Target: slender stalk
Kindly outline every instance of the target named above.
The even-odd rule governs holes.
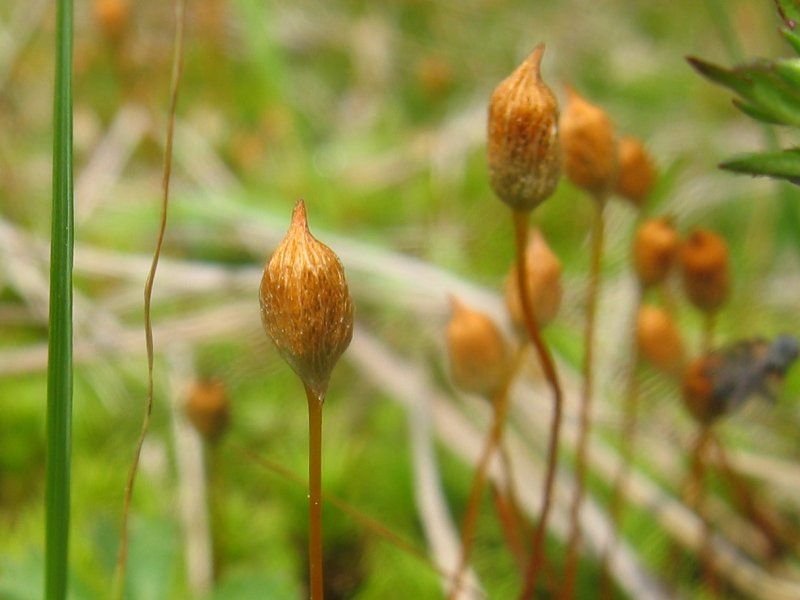
[[[126,482],[120,540],[113,590],[113,597],[118,600],[123,598],[129,541],[129,518],[131,504],[141,451],[149,428],[153,405],[154,379],[154,350],[151,311],[151,301],[156,272],[164,241],[167,223],[172,162],[175,115],[177,110],[178,94],[183,70],[186,6],[187,0],[175,0],[176,23],[165,149],[162,173],[162,192],[160,221],[156,245],[151,265],[144,288],[144,315],[148,370],[148,383],[144,417]]]
[[[526,550],[523,540],[528,535],[525,521],[519,508],[518,496],[514,480],[511,458],[505,444],[501,441],[499,451],[504,473],[505,485],[502,491],[497,486],[493,486],[493,497],[495,506],[502,528],[506,543],[516,562],[521,576],[524,576],[527,561]]]
[[[324,401],[324,394],[317,394],[305,385],[308,403],[309,419],[309,552],[310,600],[322,600],[324,596],[323,583],[323,554],[322,531],[322,491],[321,478],[322,456],[322,413]]]
[[[461,555],[455,574],[452,587],[448,597],[452,600],[457,598],[462,588],[463,578],[470,560],[480,506],[480,502],[487,476],[488,468],[495,451],[501,443],[508,411],[509,399],[509,389],[518,369],[524,350],[524,344],[517,352],[500,387],[493,395],[491,402],[493,409],[493,420],[474,474],[461,531]]]
[[[788,547],[798,548],[797,536],[792,533],[792,527],[787,523],[783,522],[776,515],[766,512],[758,503],[747,483],[732,466],[721,440],[712,433],[710,441],[715,447],[719,465],[732,490],[736,500],[742,510],[753,524],[760,529],[768,542],[770,557],[774,559],[782,555]]]
[[[716,320],[716,313],[712,312],[704,312],[704,318],[703,335],[701,343],[701,350],[702,354],[707,354],[713,349]]]
[[[598,296],[600,290],[601,264],[604,241],[604,198],[595,198],[595,211],[591,236],[591,257],[584,337],[583,371],[578,436],[576,448],[575,480],[575,488],[570,509],[570,529],[566,554],[564,582],[560,596],[566,599],[573,598],[578,564],[578,552],[581,540],[580,511],[585,493],[586,465],[586,457],[591,429],[591,408],[594,374],[593,366],[594,342]]]
[[[59,0],[57,4],[55,88],[54,93],[54,122],[52,212],[47,387],[47,448],[45,502],[46,508],[45,597],[49,600],[60,600],[66,598],[68,582],[68,554],[70,502],[71,422],[73,382],[72,361],[72,282],[74,231],[72,134],[72,86],[73,6],[72,0]]]
[[[620,465],[612,486],[609,508],[609,516],[614,536],[604,553],[601,562],[600,590],[599,598],[612,598],[611,580],[609,570],[609,564],[617,548],[619,541],[619,526],[621,517],[625,504],[625,499],[622,491],[630,474],[638,415],[639,401],[639,383],[638,372],[641,360],[640,349],[636,338],[635,321],[641,307],[643,295],[643,289],[639,286],[634,304],[633,321],[633,330],[631,336],[631,342],[630,361],[628,366],[626,392],[623,407],[623,422],[620,440]]]
[[[219,446],[216,440],[205,443],[205,455],[209,500],[209,514],[213,563],[213,581],[220,581],[225,565],[223,551],[225,537],[223,500],[225,496],[225,489],[224,462],[220,454]]]
[[[710,593],[715,597],[718,592],[718,583],[713,565],[713,560],[711,542],[711,525],[704,507],[706,490],[705,481],[706,467],[705,452],[712,435],[710,424],[701,424],[697,433],[690,460],[690,478],[687,488],[687,504],[694,509],[702,521],[702,541],[698,553],[698,558],[703,571],[703,578]]]
[[[525,212],[513,211],[518,285],[525,327],[535,348],[545,376],[553,395],[553,411],[547,455],[547,459],[540,518],[534,530],[531,549],[531,555],[526,569],[524,586],[520,596],[523,600],[532,598],[536,588],[536,581],[544,560],[544,543],[551,506],[557,465],[559,443],[563,405],[563,393],[559,382],[555,364],[549,350],[543,340],[531,305],[529,283],[526,274],[528,223],[529,214]]]
[[[494,483],[491,488],[493,502],[505,541],[517,565],[520,575],[524,575],[524,571],[527,560],[526,559],[519,528],[519,522],[512,506],[505,493],[499,489],[499,487]]]
[[[453,580],[455,575],[449,572],[432,561],[424,550],[418,548],[412,543],[391,530],[377,520],[365,514],[360,510],[347,503],[339,497],[323,492],[322,499],[342,512],[376,535],[384,539],[399,549],[418,559],[434,573],[446,579]],[[308,482],[279,463],[259,455],[246,448],[233,445],[241,454],[282,478],[304,488],[308,487]],[[483,596],[481,591],[473,587],[471,591],[478,596]]]

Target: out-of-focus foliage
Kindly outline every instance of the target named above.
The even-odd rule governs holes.
[[[734,105],[751,118],[770,125],[800,126],[800,37],[796,31],[799,22],[800,4],[795,0],[775,0],[785,26],[780,32],[799,57],[770,60],[764,59],[748,64],[728,69],[697,58],[688,59],[694,68],[706,78],[737,93],[739,98],[734,100]],[[787,180],[800,185],[800,150],[793,148],[778,152],[765,152],[742,155],[723,162],[721,168],[741,173],[767,176]]]

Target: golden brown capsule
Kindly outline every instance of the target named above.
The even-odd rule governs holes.
[[[353,307],[342,263],[330,248],[313,237],[308,228],[305,205],[301,199],[295,206],[290,227],[287,234],[266,265],[260,287],[261,316],[265,331],[275,344],[279,352],[304,383],[319,399],[324,396],[332,369],[351,341],[353,329]]]
[[[615,188],[617,177],[617,144],[613,126],[609,117],[604,110],[590,103],[570,87],[566,87],[569,100],[560,120],[560,134],[564,157],[564,170],[567,177],[575,184],[599,199],[605,199]]]
[[[466,306],[455,297],[451,297],[452,314],[446,330],[446,339],[452,378],[455,385],[465,392],[487,396],[491,395],[501,387],[509,365],[509,352],[502,334],[490,317]]]
[[[705,356],[692,360],[684,371],[682,383],[682,394],[684,405],[691,415],[700,423],[709,423],[725,413],[725,405],[716,398],[714,392],[713,372],[717,367],[717,359],[712,356]]]
[[[209,441],[214,441],[218,439],[229,423],[229,400],[224,385],[220,379],[208,379],[195,382],[190,388],[186,397],[184,408],[187,417],[197,430]]]
[[[530,234],[526,252],[526,267],[531,306],[539,328],[544,327],[553,320],[559,310],[563,294],[561,262],[548,245],[540,231],[533,229]],[[517,267],[514,263],[507,276],[505,283],[505,302],[512,321],[519,330],[524,331],[525,327],[519,292]]]
[[[683,340],[679,330],[670,314],[664,309],[650,305],[643,305],[638,312],[636,329],[637,343],[642,354],[653,366],[669,374],[679,373],[683,366],[685,357]]]
[[[494,90],[489,104],[488,115],[488,135],[487,154],[490,182],[498,197],[516,211],[529,212],[551,195],[557,186],[561,170],[561,154],[558,132],[558,106],[554,94],[541,78],[540,69],[544,46],[540,43],[519,67]]]
[[[710,312],[716,311],[724,304],[728,297],[730,288],[730,280],[728,250],[726,242],[718,235],[708,230],[698,229],[691,233],[682,245],[680,256],[685,291],[693,304],[703,311]]]
[[[628,200],[639,209],[643,206],[647,197],[651,192],[656,180],[657,174],[654,162],[641,141],[631,136],[620,137],[617,148],[618,156],[618,174],[615,191],[620,196]]]
[[[645,287],[661,283],[668,275],[677,257],[680,245],[679,236],[670,219],[666,217],[645,220],[638,228],[635,235],[633,250],[633,262],[640,284]]]
[[[94,5],[94,16],[103,34],[110,40],[116,40],[120,38],[127,27],[130,20],[131,7],[130,0],[95,0]]]

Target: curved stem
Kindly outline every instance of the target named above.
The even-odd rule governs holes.
[[[145,411],[139,436],[137,440],[133,458],[126,481],[120,542],[113,588],[113,597],[119,600],[123,597],[128,550],[129,517],[132,498],[142,447],[148,431],[153,407],[154,379],[153,375],[154,363],[154,349],[151,313],[151,301],[155,277],[166,232],[171,174],[175,116],[177,108],[178,94],[183,69],[186,5],[186,0],[175,0],[176,24],[166,138],[162,175],[161,214],[156,246],[144,290],[144,314],[148,369],[148,384]]]
[[[517,352],[500,387],[493,395],[491,399],[493,410],[493,419],[492,424],[474,473],[461,532],[461,555],[448,598],[455,600],[461,591],[463,578],[469,562],[473,546],[482,493],[485,486],[488,469],[492,456],[501,442],[508,411],[509,397],[509,389],[518,369],[524,350],[524,345]]]
[[[723,474],[727,480],[741,509],[755,526],[759,528],[769,543],[770,558],[774,559],[780,557],[790,547],[798,548],[797,536],[792,533],[792,528],[789,524],[784,522],[775,514],[768,512],[760,506],[748,484],[732,465],[720,438],[712,433],[710,441],[715,446],[718,463]]]
[[[575,488],[570,509],[570,529],[566,554],[564,582],[561,593],[562,598],[568,599],[573,597],[578,564],[578,552],[581,540],[580,511],[585,493],[586,465],[586,456],[591,429],[591,405],[593,386],[593,352],[596,316],[601,276],[601,263],[604,239],[604,199],[595,198],[595,209],[591,237],[591,259],[585,323],[583,369],[578,437],[576,445]]]
[[[613,531],[613,537],[606,549],[601,560],[600,598],[612,598],[609,564],[616,550],[619,539],[619,528],[620,518],[626,502],[622,491],[629,476],[631,468],[639,405],[639,382],[638,373],[640,362],[640,351],[636,336],[635,327],[636,319],[642,303],[643,291],[640,285],[638,289],[634,307],[631,337],[631,348],[630,361],[628,367],[626,392],[623,408],[623,422],[620,440],[620,465],[612,486],[609,508],[609,516]]]
[[[507,543],[518,564],[520,574],[524,576],[527,561],[526,550],[523,540],[528,536],[528,529],[527,524],[520,508],[519,497],[514,478],[513,467],[510,454],[506,444],[501,441],[499,450],[504,472],[505,486],[501,497],[498,489],[496,504],[499,509],[502,502],[507,514],[503,522],[506,530]]]
[[[324,596],[323,585],[323,556],[322,533],[322,495],[321,476],[322,454],[322,412],[324,401],[324,394],[317,394],[307,386],[305,388],[308,402],[309,418],[309,556],[310,596],[311,600],[322,600]]]
[[[547,455],[547,461],[540,518],[535,528],[532,541],[531,556],[526,569],[524,586],[520,596],[522,600],[532,598],[535,590],[537,578],[543,562],[544,554],[544,542],[551,506],[557,463],[563,404],[563,394],[552,355],[542,339],[531,304],[528,278],[526,276],[528,221],[529,213],[514,211],[513,216],[514,223],[518,285],[525,327],[535,348],[545,376],[553,395],[553,413]]]
[[[426,552],[387,527],[378,520],[367,515],[359,509],[347,503],[337,496],[322,492],[322,499],[372,533],[388,542],[403,552],[417,559],[433,573],[449,580],[455,578],[453,574],[431,560]],[[236,449],[241,455],[273,473],[284,480],[307,489],[308,482],[288,469],[278,462],[257,454],[251,450],[231,443],[227,444]],[[470,591],[477,597],[484,597],[483,591],[471,586]]]
[[[701,344],[701,350],[702,354],[706,354],[712,351],[714,342],[714,336],[716,320],[716,314],[713,312],[706,312],[704,315],[704,321],[703,336]]]
[[[690,480],[687,489],[688,495],[687,504],[695,510],[702,522],[702,541],[698,553],[698,557],[702,568],[704,581],[710,593],[714,596],[718,596],[718,581],[714,569],[711,543],[711,525],[705,510],[705,480],[706,468],[705,453],[712,436],[710,424],[700,424],[691,457]]]

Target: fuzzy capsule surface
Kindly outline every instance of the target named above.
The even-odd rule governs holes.
[[[526,249],[526,274],[532,309],[538,325],[543,328],[552,321],[558,313],[563,296],[562,273],[562,263],[550,248],[541,232],[535,229],[530,232],[528,245]],[[525,331],[523,310],[520,301],[517,268],[515,263],[507,275],[504,286],[506,306],[514,326],[521,332]]]
[[[499,329],[490,317],[481,312],[471,309],[454,297],[451,298],[452,314],[446,330],[446,338],[451,374],[454,384],[463,391],[488,397],[500,388],[509,367],[510,357],[506,343]]]
[[[561,172],[561,152],[558,131],[559,114],[557,101],[552,91],[541,78],[540,67],[545,45],[539,44],[517,69],[497,86],[491,97],[488,110],[488,129],[487,158],[491,186],[499,198],[514,210],[524,212],[532,210],[551,195],[556,188]]]
[[[683,368],[685,353],[683,339],[678,328],[669,312],[659,307],[644,304],[640,309],[637,316],[636,332],[637,336],[637,343],[643,356],[656,368],[668,374],[677,374]]]
[[[682,246],[680,256],[684,287],[687,295],[692,303],[699,309],[709,313],[718,310],[728,299],[730,288],[729,255],[727,245],[723,238],[711,231],[699,228],[690,234]]]
[[[631,136],[623,136],[618,143],[618,174],[615,191],[620,196],[639,208],[643,207],[647,198],[653,189],[657,176],[657,172],[654,161],[640,140]]]
[[[188,391],[184,408],[185,413],[188,419],[203,436],[210,441],[214,441],[218,439],[227,427],[230,416],[230,403],[223,383],[218,379],[209,379],[195,382]]]
[[[611,120],[604,110],[590,103],[569,86],[567,90],[569,100],[560,120],[561,141],[563,148],[565,174],[575,185],[587,191],[596,198],[603,199],[615,189],[618,171],[617,156],[617,141]]]
[[[635,234],[633,249],[633,260],[636,273],[641,285],[645,287],[659,284],[665,280],[677,259],[680,246],[679,234],[668,217],[662,217],[648,220],[640,225]]]
[[[279,353],[297,374],[305,385],[320,398],[324,396],[332,370],[352,339],[354,309],[342,264],[336,254],[327,246],[313,237],[308,228],[305,205],[302,200],[296,204],[288,232],[267,263],[261,281],[259,293],[262,322],[267,335],[272,339]]]

